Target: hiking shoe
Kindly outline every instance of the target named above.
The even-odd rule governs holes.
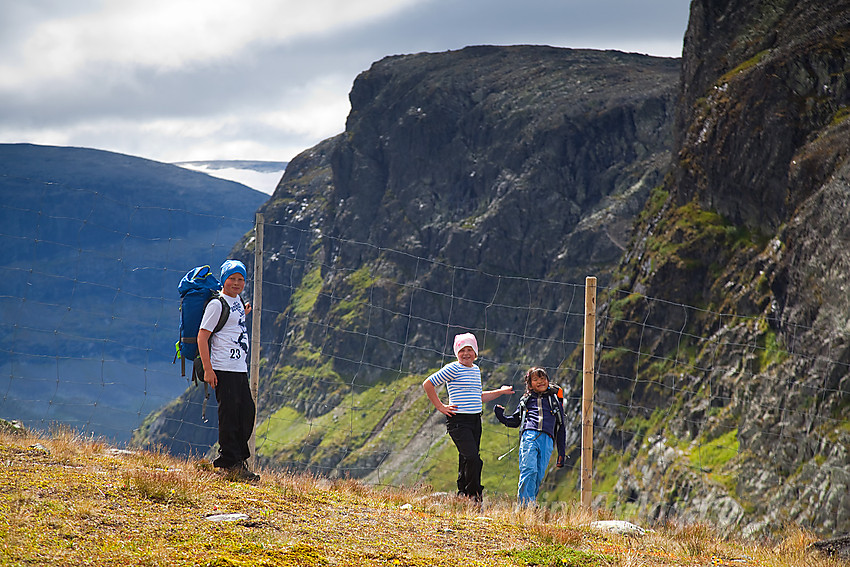
[[[217,469],[221,469],[225,470],[230,469],[239,463],[234,463],[230,461],[226,461],[220,456],[212,462],[213,467]]]
[[[242,461],[228,468],[228,477],[232,476],[235,480],[239,480],[249,482],[259,482],[260,476],[249,470],[246,461]]]

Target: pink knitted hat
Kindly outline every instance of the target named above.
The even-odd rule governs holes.
[[[466,346],[471,346],[477,358],[479,351],[477,341],[475,337],[472,333],[465,333],[463,334],[459,334],[454,337],[454,342],[453,349],[456,357],[459,351]]]

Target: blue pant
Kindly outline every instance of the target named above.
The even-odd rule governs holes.
[[[545,433],[533,430],[525,430],[521,433],[519,448],[519,468],[518,501],[519,505],[529,505],[534,503],[545,475],[554,445],[553,439]]]

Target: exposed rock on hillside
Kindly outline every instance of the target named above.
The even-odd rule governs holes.
[[[297,249],[299,257],[353,272],[370,263],[387,279],[412,268],[381,252],[383,248],[492,273],[538,277],[556,274],[568,281],[580,280],[591,270],[604,278],[630,239],[630,225],[651,187],[659,182],[669,156],[672,97],[678,75],[678,62],[636,55],[530,47],[476,47],[454,52],[386,58],[358,77],[351,92],[352,110],[344,133],[295,159],[266,209],[267,218],[284,220],[290,228],[295,220],[312,232],[270,231],[268,249],[281,251],[280,260],[267,266],[266,277],[278,291],[271,303],[291,306],[291,291],[303,284],[303,263],[285,260],[284,252]],[[346,373],[346,360],[361,360],[362,345],[345,339],[350,324],[324,312],[320,300],[304,318],[277,325],[275,342],[284,345],[279,353],[269,353],[269,364],[292,363],[292,351],[298,348],[282,334],[303,328],[306,343],[332,350],[334,370]],[[421,324],[406,342],[442,353],[445,329]],[[371,326],[379,333],[403,343],[409,320],[395,318]],[[437,290],[447,288],[439,265],[421,269],[420,282]],[[380,366],[398,367],[400,351],[378,349],[366,355],[385,360]],[[454,290],[455,295],[482,296],[474,274]],[[349,256],[336,239],[368,243],[373,247]],[[324,280],[321,285],[328,295],[345,282]],[[409,297],[386,298],[403,312]],[[309,321],[326,321],[319,333],[311,335]],[[333,403],[322,406],[303,406],[305,412],[327,411]],[[433,362],[414,359],[408,363],[415,370]],[[483,320],[471,317],[464,324],[484,328]],[[438,305],[421,305],[423,316]]]
[[[653,364],[652,385],[633,389],[629,412],[640,407],[647,417],[654,408],[667,408],[666,421],[649,436],[628,438],[622,453],[630,456],[614,498],[660,519],[669,514],[700,513],[753,531],[788,520],[828,532],[850,530],[850,437],[845,416],[850,393],[848,333],[850,268],[850,178],[847,68],[850,64],[850,2],[693,1],[683,54],[682,103],[677,112],[674,170],[646,213],[622,268],[621,289],[707,309],[684,319],[682,306],[615,301],[609,306],[626,320],[647,322],[641,337],[625,324],[615,322],[602,333],[607,343],[625,352],[639,347],[642,357],[611,356],[600,371],[610,376],[634,376]],[[722,437],[734,456],[719,469],[700,468],[675,454],[682,447],[712,447]],[[599,387],[616,395],[622,383],[602,379]],[[613,411],[605,417],[619,424],[636,415]],[[677,329],[677,333],[663,335],[658,329]],[[672,362],[687,359],[687,368]]]

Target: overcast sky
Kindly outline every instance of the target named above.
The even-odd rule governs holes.
[[[578,48],[613,49],[669,57],[680,57],[689,8],[689,0],[261,0],[0,0],[0,143],[27,142],[39,144],[98,148],[166,162],[223,159],[286,161],[320,141],[343,131],[349,108],[348,93],[356,76],[385,55],[454,50],[470,45],[537,44]]]

